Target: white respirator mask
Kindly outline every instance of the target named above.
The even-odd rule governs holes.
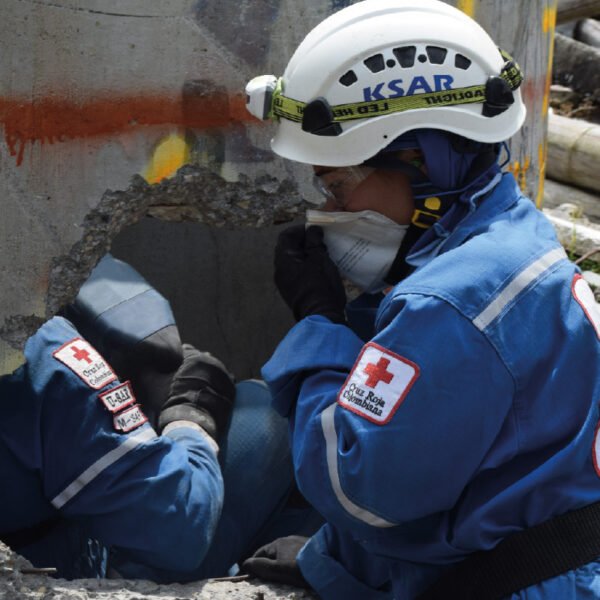
[[[324,239],[329,255],[338,268],[342,279],[347,279],[367,293],[376,293],[388,286],[384,280],[396,256],[400,245],[408,229],[408,225],[400,225],[379,213],[369,210],[357,212],[327,212],[316,210],[308,210],[306,214],[307,226],[314,225],[322,227],[324,232]]]

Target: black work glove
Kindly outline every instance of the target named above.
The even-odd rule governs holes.
[[[307,230],[303,224],[286,228],[279,236],[275,250],[275,282],[280,294],[286,303],[292,310],[297,322],[308,315],[317,314],[322,315],[337,323],[345,323],[344,311],[346,303],[345,291],[337,268],[329,256],[323,240],[323,229],[317,226],[310,226]]]
[[[209,353],[201,352],[189,344],[183,344],[183,363],[173,377],[168,398],[160,415],[158,425],[161,432],[170,422],[183,420],[195,423],[204,429],[215,441],[225,427],[232,411],[235,394],[235,385],[232,377],[223,364]]]
[[[183,360],[183,352],[178,330],[175,325],[170,325],[154,333],[137,343],[132,347],[116,347],[108,348],[105,356],[119,377],[121,381],[130,380],[137,400],[153,426],[157,425],[158,417],[168,397],[173,376],[181,365]]]
[[[268,581],[272,581],[304,588],[311,588],[303,576],[297,563],[296,557],[309,538],[300,536],[290,536],[277,539],[257,550],[254,555],[243,562],[241,569],[243,573],[247,573]]]

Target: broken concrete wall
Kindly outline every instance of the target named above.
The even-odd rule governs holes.
[[[348,4],[348,0],[243,0],[233,3],[199,0],[3,0],[0,28],[0,169],[2,185],[0,228],[0,373],[10,372],[22,360],[18,352],[27,336],[71,298],[102,254],[108,250],[130,262],[172,302],[184,339],[218,354],[241,378],[258,374],[259,367],[292,321],[271,284],[271,254],[275,236],[282,224],[302,215],[304,200],[312,194],[308,168],[278,160],[268,151],[272,126],[257,123],[245,111],[243,89],[249,77],[264,73],[281,74],[289,57],[304,35],[328,14]],[[544,133],[551,43],[556,9],[554,0],[531,0],[527,19],[521,19],[511,4],[493,0],[457,0],[452,3],[482,22],[502,46],[517,55],[529,79],[523,90],[530,114],[522,135],[513,142],[513,169],[525,190],[538,198],[545,159]]]

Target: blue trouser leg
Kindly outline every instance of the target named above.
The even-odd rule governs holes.
[[[47,535],[32,543],[23,547],[13,548],[30,561],[35,567],[56,568],[57,576],[65,579],[86,578],[103,578],[106,573],[107,552],[104,546],[98,542],[89,538],[84,529],[74,522],[60,521],[51,527]]]
[[[227,574],[230,567],[252,552],[258,543],[264,540],[267,529],[278,521],[294,483],[286,420],[271,408],[271,397],[264,382],[251,380],[239,383],[233,412],[225,440],[220,441],[220,461],[222,465],[225,490],[223,510],[212,544],[200,568],[195,574],[196,578],[214,577]]]
[[[195,572],[182,575],[180,579],[186,581],[227,575],[231,567],[249,554],[260,544],[270,541],[275,537],[295,533],[310,535],[321,523],[314,510],[306,507],[291,508],[286,505],[290,492],[294,488],[293,471],[288,439],[287,421],[272,409],[270,395],[265,383],[257,381],[245,381],[237,384],[237,393],[231,420],[224,437],[219,443],[225,490],[223,510],[211,545],[201,565]],[[59,575],[65,577],[92,577],[105,575],[102,561],[91,561],[84,530],[75,523],[63,523],[26,553],[39,566],[59,566]],[[158,570],[120,560],[117,552],[111,559],[112,568],[123,576],[162,579]]]

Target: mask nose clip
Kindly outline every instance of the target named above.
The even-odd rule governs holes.
[[[334,116],[330,105],[325,98],[319,97],[312,101],[304,107],[302,119],[302,130],[315,135],[324,136],[339,136],[342,132],[342,128],[340,124],[334,121]]]

